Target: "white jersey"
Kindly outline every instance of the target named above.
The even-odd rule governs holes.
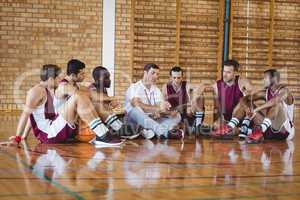
[[[60,115],[56,112],[56,109],[54,105],[54,98],[56,97],[52,97],[50,93],[46,87],[47,99],[31,113],[30,118],[32,128],[35,135],[46,134],[48,139],[56,137],[66,126],[67,125],[74,129],[75,129],[75,127],[71,125],[69,125],[65,119]]]
[[[294,119],[294,101],[293,99],[293,103],[289,105],[284,101],[282,103],[284,112],[286,117],[286,121],[284,122],[282,126],[284,126],[287,132],[289,132],[289,135],[287,139],[288,140],[294,139],[293,138],[295,134]],[[272,92],[270,88],[267,88],[266,91],[266,100],[268,101],[275,97],[279,92],[280,90],[284,88],[284,86],[283,86],[279,88],[274,92]]]

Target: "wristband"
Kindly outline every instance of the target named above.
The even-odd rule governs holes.
[[[16,136],[15,138],[15,142],[20,143],[22,139],[21,136]]]

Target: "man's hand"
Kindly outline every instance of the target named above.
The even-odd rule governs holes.
[[[172,107],[170,103],[166,101],[162,101],[164,102],[161,102],[160,106],[160,110],[161,112],[165,112],[171,109],[171,107]]]
[[[121,107],[121,104],[116,100],[112,100],[109,104],[112,109],[119,107]]]
[[[154,112],[151,116],[154,120],[159,119],[161,116],[162,115],[158,112]]]
[[[175,118],[177,116],[178,112],[175,110],[171,111],[170,112],[170,117]]]
[[[20,144],[21,140],[24,140],[24,138],[22,138],[19,136],[12,136],[8,138],[10,139],[9,140],[5,142],[1,142],[0,145],[1,146],[19,146],[19,142]]]
[[[254,118],[258,111],[255,109],[253,110],[249,108],[246,110],[246,116],[251,120]]]

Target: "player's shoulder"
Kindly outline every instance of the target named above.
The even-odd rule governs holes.
[[[220,80],[215,80],[211,83],[211,87],[215,89],[218,87],[218,82],[222,81]]]
[[[161,93],[161,89],[159,87],[155,85],[154,87],[154,91],[157,93]]]
[[[246,84],[250,83],[250,80],[248,78],[241,76],[240,75],[238,80],[239,84]]]
[[[289,88],[287,84],[280,84],[278,87],[278,91],[281,92],[290,92]]]
[[[45,94],[45,89],[42,85],[38,84],[34,86],[28,90],[27,95],[38,96],[36,97],[41,96],[44,94]]]
[[[132,83],[130,84],[126,92],[127,93],[131,93],[139,91],[139,87],[140,89],[142,85],[141,86],[141,81],[136,81],[138,82]]]

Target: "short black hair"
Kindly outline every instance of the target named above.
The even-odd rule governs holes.
[[[92,74],[94,81],[97,82],[103,74],[102,72],[107,71],[108,73],[108,71],[105,67],[101,66],[98,66],[94,68]]]
[[[183,74],[183,71],[180,66],[175,66],[170,70],[169,74],[172,75],[172,72],[182,72]]]
[[[80,71],[81,70],[85,68],[85,64],[79,60],[76,59],[72,59],[68,62],[67,67],[67,75],[69,75],[73,74],[77,75]]]
[[[280,79],[280,73],[275,69],[269,69],[265,71],[264,70],[264,74],[269,74],[271,78],[272,78],[276,77],[279,81]]]
[[[61,71],[60,67],[56,66],[58,65],[50,64],[46,64],[45,66],[44,64],[40,72],[40,79],[43,81],[47,81],[50,77],[55,78],[59,75]]]
[[[240,66],[240,64],[238,63],[239,62],[233,59],[229,59],[231,60],[228,60],[224,62],[224,66],[233,66],[234,70],[234,71],[238,71]]]
[[[157,65],[153,63],[149,63],[144,66],[144,71],[148,71],[147,72],[152,68],[155,69],[159,69],[158,65]]]

